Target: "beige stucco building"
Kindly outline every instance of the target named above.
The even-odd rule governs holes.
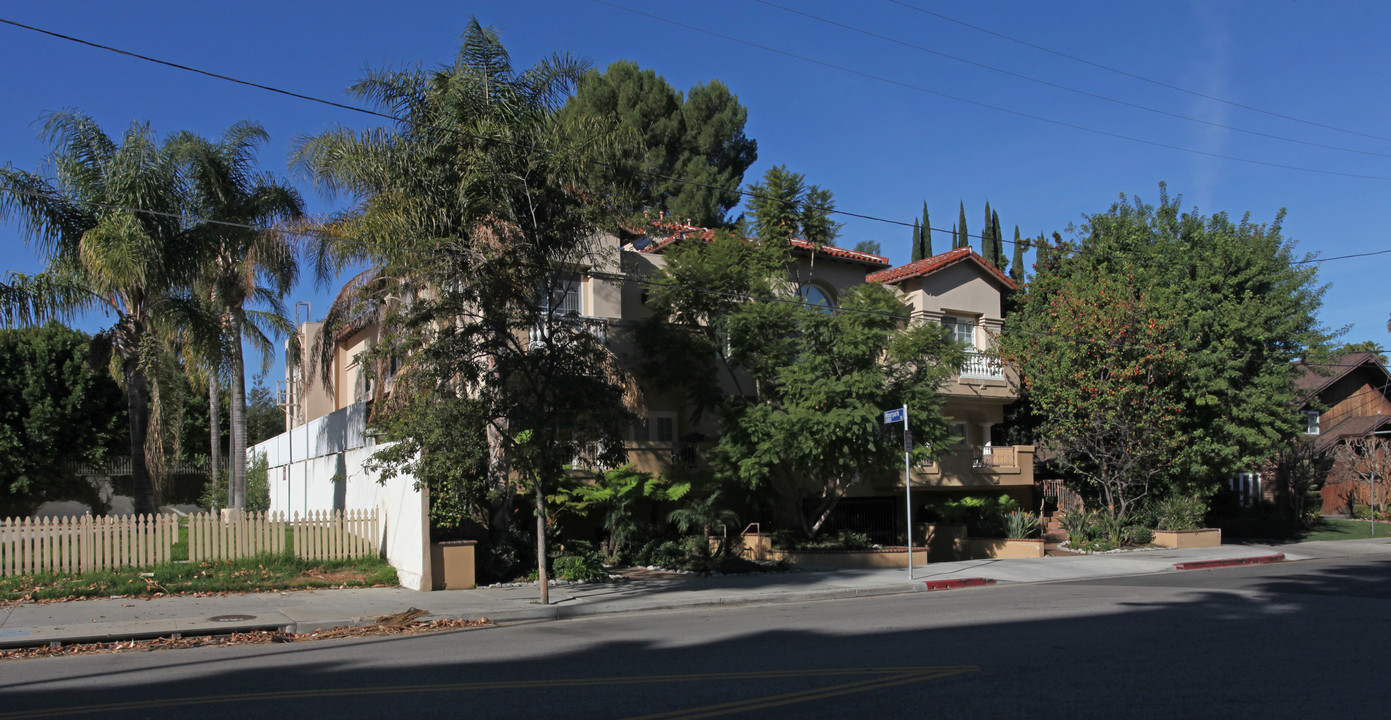
[[[868,282],[880,282],[900,293],[915,320],[945,324],[971,350],[961,372],[941,390],[946,397],[944,412],[961,439],[947,457],[912,471],[915,506],[934,494],[968,491],[1007,492],[1026,505],[1033,499],[1033,446],[1002,446],[994,441],[1006,406],[1018,397],[1010,373],[988,353],[1002,327],[1003,294],[1016,288],[1014,282],[967,247],[898,267],[879,256],[792,240],[790,273],[813,299],[834,306],[850,287]],[[575,266],[572,280],[556,300],[621,358],[635,358],[634,328],[652,315],[646,304],[647,279],[665,263],[661,252],[679,239],[712,237],[710,230],[666,223],[659,231],[624,244],[614,236],[603,236],[595,264]],[[626,440],[627,459],[639,469],[660,474],[677,465],[694,470],[706,469],[705,451],[713,446],[718,429],[712,412],[696,418],[679,394],[655,387],[643,387],[646,416],[631,427]],[[287,425],[296,426],[373,396],[354,357],[377,341],[380,328],[372,324],[336,339],[332,391],[301,367],[287,367]],[[871,479],[854,487],[838,511],[851,525],[878,524],[883,536],[902,536],[903,480],[901,474]],[[322,325],[310,322],[300,326],[302,347],[311,348]],[[737,373],[720,376],[723,393],[742,391]]]

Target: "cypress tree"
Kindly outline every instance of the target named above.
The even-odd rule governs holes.
[[[1016,283],[1021,285],[1025,282],[1024,261],[1024,254],[1028,240],[1022,240],[1018,226],[1016,226],[1014,233],[1014,247],[1012,267],[1010,269],[1010,276]]]
[[[915,218],[912,233],[912,248],[911,261],[917,261],[923,259],[921,252],[922,241],[921,230],[918,220]]]
[[[991,221],[992,229],[991,233],[992,241],[992,246],[993,262],[1002,272],[1006,270],[1007,266],[1003,249],[1003,238],[997,211],[992,211],[992,217]]]
[[[958,227],[954,224],[952,231],[952,235],[953,249],[956,249],[959,245],[960,239]]]
[[[924,258],[933,256],[930,221],[925,200],[923,203],[923,214],[921,226],[921,243],[922,255]]]
[[[956,239],[954,249],[958,249],[964,247],[969,247],[969,240],[965,215],[964,210],[964,202],[960,202],[959,219]]]
[[[981,254],[987,261],[998,266],[998,263],[993,255],[994,251],[994,245],[992,233],[992,211],[988,199],[985,205],[985,211],[983,227],[981,233]]]

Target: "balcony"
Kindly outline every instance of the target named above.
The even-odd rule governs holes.
[[[959,447],[951,454],[941,458],[938,462],[914,467],[915,487],[920,486],[962,489],[1031,484],[1033,480],[1034,446],[1019,446],[997,445],[989,447]]]
[[[961,366],[960,377],[964,379],[1005,380],[1003,365],[999,359],[978,351],[966,351],[966,357]]]
[[[562,334],[584,332],[594,337],[602,344],[607,344],[607,330],[608,320],[604,318],[568,315],[555,318],[550,326],[544,325],[533,326],[529,331],[529,347],[534,348],[543,347],[552,339],[552,335],[558,331]]]

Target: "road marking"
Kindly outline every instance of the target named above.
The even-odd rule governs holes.
[[[300,690],[167,698],[0,713],[0,720],[15,720],[135,710],[158,709],[244,702],[311,699],[335,697],[544,688],[589,687],[598,685],[625,686],[652,684],[791,679],[820,677],[871,676],[866,679],[842,684],[648,716],[643,718],[702,718],[798,703],[978,671],[978,666],[912,667],[807,669],[604,678],[581,678],[538,680],[523,680]]]

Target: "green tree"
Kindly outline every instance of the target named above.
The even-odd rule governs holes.
[[[797,237],[818,246],[832,242],[839,234],[841,224],[829,219],[835,208],[832,193],[815,185],[806,185],[803,174],[788,171],[785,165],[777,165],[767,170],[761,182],[748,185],[746,206],[753,217],[752,232],[762,242],[782,242]]]
[[[981,254],[987,261],[995,265],[994,252],[995,247],[993,233],[992,212],[989,202],[986,202],[983,226],[981,234]]]
[[[547,603],[547,493],[563,479],[568,462],[587,446],[598,446],[601,464],[621,463],[632,387],[597,333],[567,310],[562,300],[578,280],[573,268],[607,263],[595,241],[630,204],[619,192],[624,184],[587,174],[594,167],[610,168],[620,179],[634,153],[603,120],[585,116],[560,117],[557,111],[587,66],[569,57],[552,56],[525,70],[515,71],[495,31],[470,21],[454,64],[435,70],[371,71],[351,92],[405,116],[395,128],[357,132],[339,128],[301,142],[295,159],[329,189],[349,190],[357,200],[353,210],[332,224],[348,247],[371,248],[376,267],[363,277],[341,317],[348,325],[367,316],[381,319],[383,340],[361,359],[380,389],[393,357],[400,362],[389,398],[374,413],[410,413],[419,401],[457,417],[477,417],[457,428],[471,447],[487,444],[495,532],[504,525],[519,480],[534,494],[540,601]],[[413,428],[380,421],[389,441],[412,438]],[[340,328],[326,323],[323,333],[330,338]]]
[[[867,476],[892,471],[901,461],[902,439],[885,430],[879,420],[883,409],[908,404],[919,454],[924,457],[947,447],[950,433],[940,411],[943,401],[937,391],[963,359],[960,351],[939,324],[916,322],[904,328],[898,319],[908,311],[888,288],[868,283],[846,292],[836,313],[770,301],[745,303],[728,321],[735,362],[758,382],[755,396],[730,398],[723,411],[719,444],[710,454],[718,476],[754,489],[776,487],[787,493],[786,501],[807,511],[801,515],[803,533],[815,536],[850,485]]]
[[[65,499],[64,492],[83,492],[82,483],[68,468],[73,464],[98,464],[118,453],[125,440],[125,410],[121,390],[102,368],[93,366],[88,335],[53,322],[41,327],[0,331],[0,440],[0,456],[6,459],[0,470],[0,515],[16,514],[27,515],[46,499]],[[91,488],[85,488],[87,494],[95,495]]]
[[[1016,284],[1023,285],[1026,279],[1024,264],[1024,254],[1027,249],[1028,241],[1022,240],[1018,226],[1016,226],[1014,232],[1014,241],[1013,260],[1009,270],[1011,279],[1015,281]]]
[[[853,249],[856,252],[882,256],[882,246],[878,241],[872,240],[864,240],[857,243]]]
[[[757,143],[743,134],[748,112],[718,79],[692,88],[685,98],[652,69],[642,70],[635,62],[620,59],[602,73],[592,69],[581,76],[576,93],[565,105],[561,115],[611,119],[641,141],[637,172],[630,177],[637,186],[637,197],[642,206],[664,210],[674,216],[701,226],[712,227],[727,225],[726,213],[740,201],[739,188],[748,167],[757,159]]]
[[[1386,351],[1380,344],[1373,341],[1364,341],[1356,343],[1346,343],[1334,348],[1330,351],[1333,356],[1342,356],[1355,353],[1367,352],[1374,353],[1383,364],[1387,363]]]
[[[926,202],[924,200],[922,220],[915,231],[912,255],[912,260],[916,261],[932,256],[931,233],[930,219]]]
[[[960,205],[959,212],[959,218],[957,226],[957,235],[955,244],[953,249],[957,249],[970,246],[963,201]]]
[[[1000,225],[998,214],[996,211],[992,211],[991,232],[991,261],[997,268],[1003,272],[1007,271],[1008,265],[1004,255],[1002,231]]]
[[[1035,408],[1046,424],[1061,411],[1047,407],[1050,392],[1066,397],[1077,373],[1102,372],[1106,362],[1119,369],[1104,371],[1109,378],[1124,367],[1151,368],[1134,377],[1156,378],[1147,388],[1167,388],[1173,397],[1153,400],[1161,407],[1178,406],[1174,418],[1156,410],[1145,416],[1167,423],[1162,430],[1172,444],[1159,477],[1167,492],[1206,497],[1228,474],[1268,462],[1299,428],[1290,409],[1295,398],[1293,360],[1326,347],[1328,337],[1315,318],[1322,294],[1313,264],[1297,264],[1292,246],[1280,236],[1281,213],[1272,225],[1232,221],[1224,214],[1209,216],[1181,210],[1162,185],[1159,206],[1122,200],[1075,229],[1078,241],[1054,247],[1040,245],[1035,274],[1006,330],[1006,346],[1021,365]],[[1056,306],[1066,302],[1114,303],[1124,298],[1137,319],[1129,325],[1099,332],[1092,327],[1104,318],[1058,316]],[[1093,364],[1085,357],[1033,346],[1042,342],[1111,347],[1110,353],[1139,352],[1140,359],[1108,358]],[[1088,379],[1089,387],[1107,387]],[[1166,373],[1161,361],[1174,364]]]
[[[198,297],[206,300],[217,320],[216,364],[221,372],[209,376],[213,386],[218,374],[226,378],[231,391],[230,404],[231,445],[229,453],[233,508],[244,508],[247,453],[247,405],[243,340],[263,356],[262,371],[268,369],[274,356],[274,338],[294,333],[282,300],[299,277],[295,246],[278,228],[279,224],[303,217],[303,202],[296,190],[268,175],[255,173],[255,149],[269,138],[262,126],[244,121],[229,128],[216,143],[187,132],[171,138],[171,145],[190,187],[189,205],[199,220],[187,233],[207,254],[195,284]],[[210,415],[216,424],[216,410],[210,406]],[[217,392],[210,390],[210,403]]]
[[[201,258],[181,227],[182,196],[177,166],[167,148],[160,145],[146,123],[133,123],[117,144],[89,117],[72,111],[48,115],[41,136],[54,147],[48,159],[55,176],[50,179],[7,166],[0,171],[0,181],[26,192],[6,194],[0,202],[0,215],[18,223],[24,235],[48,263],[44,272],[34,276],[10,275],[11,286],[37,301],[43,311],[36,320],[98,309],[116,321],[97,337],[114,351],[113,368],[126,393],[135,509],[137,513],[154,513],[156,500],[147,454],[153,393],[149,372],[159,361],[158,329],[170,322],[171,301],[186,290]]]
[[[921,249],[921,244],[922,230],[919,221],[915,218],[912,231],[911,240],[911,261],[922,260]]]

